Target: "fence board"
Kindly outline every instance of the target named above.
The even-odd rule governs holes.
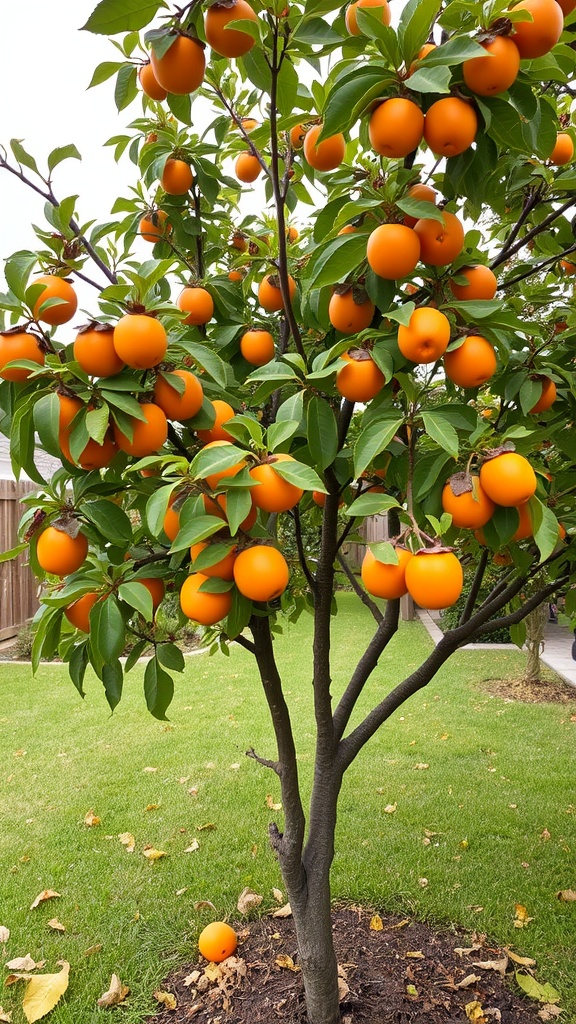
[[[37,594],[38,583],[27,563],[27,553],[24,552],[15,559],[8,562],[0,563],[0,641],[16,636],[19,630],[35,613],[39,605]],[[24,508],[19,499],[26,494],[37,490],[37,485],[31,482],[0,479],[0,548],[2,552],[9,550],[18,544],[17,529]]]

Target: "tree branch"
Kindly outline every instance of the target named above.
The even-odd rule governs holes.
[[[290,513],[294,524],[296,544],[301,567],[305,577],[313,593],[315,592],[316,584],[315,578],[311,572],[307,562],[303,541],[300,514],[297,504]]]
[[[349,582],[358,597],[370,611],[377,624],[380,624],[383,618],[381,611],[365,589],[360,585],[356,576],[341,551],[338,550],[337,559]]]
[[[544,231],[555,220],[569,209],[575,205],[575,199],[571,198],[559,208],[553,211],[541,222],[524,235],[516,244],[509,248],[505,254],[500,253],[490,264],[490,268],[494,269],[515,254],[529,242],[533,238]]]
[[[471,588],[467,597],[465,605],[459,621],[460,626],[469,620],[477,600],[488,561],[489,551],[485,547],[482,551]]]

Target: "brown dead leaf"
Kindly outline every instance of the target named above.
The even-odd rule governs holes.
[[[33,1024],[48,1014],[57,1004],[61,997],[68,988],[70,964],[66,961],[58,961],[62,968],[60,972],[52,974],[36,975],[30,979],[23,999],[22,1008],[29,1024]]]
[[[544,1021],[555,1020],[563,1011],[561,1008],[553,1004],[545,1004],[539,1009],[537,1016]]]
[[[47,922],[47,926],[56,931],[65,932],[66,930],[65,926],[59,922],[57,918],[52,918]]]
[[[278,811],[282,809],[282,802],[275,802],[271,794],[267,794],[265,802],[267,807],[271,810]]]
[[[158,771],[157,767],[146,766],[141,770],[145,773],[154,773]]]
[[[392,804],[388,804],[384,807],[383,812],[387,814],[394,814],[397,809],[397,804],[396,802]]]
[[[166,991],[159,990],[153,993],[153,997],[157,1000],[157,1002],[164,1006],[169,1010],[176,1010],[177,1006],[177,1000],[175,995]]]
[[[426,957],[422,951],[407,951],[403,954],[406,958],[415,959],[423,959]]]
[[[389,930],[392,930],[402,928],[410,924],[410,919],[402,919],[401,921],[389,926]]]
[[[0,1021],[3,1024],[11,1024],[12,1018],[12,1013],[3,1010],[2,1006],[0,1006]]]
[[[122,983],[117,975],[114,972],[111,977],[109,988],[97,1001],[97,1005],[101,1007],[108,1008],[118,1005],[125,1001],[130,992],[130,988]]]
[[[300,967],[294,963],[293,959],[287,954],[279,954],[276,958],[275,962],[277,966],[283,969],[287,969],[293,972],[297,972],[300,971]]]
[[[454,989],[462,990],[467,988],[481,980],[481,976],[474,974],[469,974],[459,982],[454,985]]]
[[[28,973],[12,973],[7,975],[4,981],[4,986],[9,987],[22,980],[29,980],[35,976],[29,973]]]
[[[121,844],[125,846],[128,853],[134,853],[136,843],[135,838],[130,832],[125,832],[118,835]]]
[[[370,921],[370,930],[377,931],[383,931],[383,923],[382,919],[379,914],[374,914]]]
[[[43,902],[53,898],[59,898],[61,894],[53,890],[49,889],[45,889],[38,895],[30,906],[30,910],[34,909],[40,905]]]
[[[145,811],[148,812],[158,809],[159,809],[160,805],[156,803],[150,803],[145,807]]]
[[[416,763],[413,767],[414,770],[425,770],[429,768],[429,763]]]
[[[286,903],[285,905],[279,908],[270,915],[274,918],[286,918],[292,915],[291,907],[290,903]]]
[[[192,972],[183,979],[184,986],[189,987],[196,984],[201,976],[201,972],[199,970],[195,970]]]
[[[273,896],[277,903],[282,904],[284,903],[284,894],[278,888],[274,887],[271,891]]]
[[[29,953],[24,956],[14,958],[5,963],[5,967],[14,971],[33,971],[38,965],[31,956]]]
[[[205,900],[201,900],[194,903],[194,908],[196,911],[203,910],[207,909],[216,911],[216,907],[211,901]]]
[[[519,928],[527,927],[528,923],[534,919],[528,915],[526,907],[516,902],[515,907],[515,912],[514,927]]]
[[[509,947],[504,947],[504,951],[513,962],[522,966],[528,966],[528,967],[536,965],[536,960],[529,957],[524,957],[520,956],[508,948]]]
[[[189,853],[196,852],[200,847],[199,841],[195,837],[191,843],[184,851],[184,853]]]
[[[94,954],[101,951],[103,947],[101,943],[97,943],[90,947],[85,950],[83,955],[86,957]]]
[[[466,1015],[469,1021],[473,1022],[473,1024],[486,1024],[486,1018],[481,1003],[477,1000],[475,1000],[465,1005],[465,1009]]]
[[[196,826],[196,831],[207,831],[216,830],[216,824],[210,822],[208,823]]]
[[[339,976],[338,979],[338,997],[340,1003],[346,1000],[350,992],[349,986],[345,979]]]
[[[6,944],[8,942],[10,935],[10,929],[5,926],[0,926],[0,943]]]
[[[550,840],[551,836],[551,834],[546,827],[544,829],[540,835],[541,836],[539,837],[545,841]]]
[[[261,904],[263,900],[263,897],[252,890],[248,887],[245,887],[238,898],[237,905],[238,912],[243,915],[247,915]]]
[[[559,900],[566,902],[571,902],[576,901],[576,891],[569,889],[559,891],[556,895]]]
[[[146,846],[143,851],[143,855],[150,861],[154,862],[166,856],[166,852],[158,850],[150,846]]]
[[[205,968],[202,976],[212,984],[218,982],[222,979],[223,975],[222,970],[222,964],[214,962],[209,962]]]
[[[101,824],[101,819],[91,808],[85,815],[84,820],[84,824],[88,827],[92,827],[97,826]]]
[[[493,960],[480,962],[474,961],[473,966],[483,970],[492,970],[498,973],[503,977],[505,976],[506,970],[508,963],[508,957],[506,956],[498,960]]]

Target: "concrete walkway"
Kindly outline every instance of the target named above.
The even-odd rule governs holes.
[[[553,623],[546,623],[544,650],[541,655],[541,660],[567,682],[576,688],[576,662],[572,658],[571,654],[574,635],[568,627]],[[439,641],[443,634],[435,620],[438,616],[417,608],[416,613],[436,645]],[[513,644],[472,644],[463,645],[462,650],[517,649]]]

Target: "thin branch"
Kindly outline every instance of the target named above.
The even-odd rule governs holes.
[[[540,187],[536,189],[527,197],[519,217],[504,242],[498,257],[499,263],[504,262],[507,257],[508,252],[517,237],[522,226],[532,211],[544,197]]]
[[[240,633],[237,637],[231,638],[230,642],[235,643],[242,647],[248,651],[255,656],[256,651],[255,646],[249,639],[245,637]]]
[[[343,554],[339,551],[337,557],[339,563],[349,582],[356,594],[362,602],[369,610],[378,625],[382,622],[383,616],[377,605],[372,599],[368,593],[359,583],[357,578]]]
[[[299,560],[304,575],[313,593],[315,592],[316,585],[316,581],[308,565],[306,555],[304,548],[300,515],[297,504],[292,511],[291,516],[294,524],[296,544],[298,552]]]
[[[531,596],[521,607],[510,613],[499,618],[491,620],[483,625],[475,632],[475,636],[481,636],[502,628],[517,624],[521,621],[531,612],[569,580],[569,573],[566,573]]]
[[[278,761],[274,761],[260,756],[256,752],[252,746],[245,752],[246,756],[254,760],[262,766],[269,768],[279,775],[280,775],[280,765]]]
[[[488,548],[483,548],[476,570],[473,582],[466,600],[466,602],[459,621],[460,626],[469,620],[477,600],[488,561],[489,553]]]
[[[559,208],[553,211],[542,221],[528,232],[517,242],[502,257],[502,253],[491,262],[490,268],[494,269],[514,255],[522,248],[533,238],[544,231],[552,223],[561,216],[569,209],[574,206],[575,202],[573,197]]]
[[[544,267],[552,265],[560,260],[565,256],[570,254],[576,251],[576,245],[573,245],[559,254],[542,261],[537,265],[511,279],[508,279],[499,286],[499,288],[509,288],[511,285],[519,282],[542,271]]]

